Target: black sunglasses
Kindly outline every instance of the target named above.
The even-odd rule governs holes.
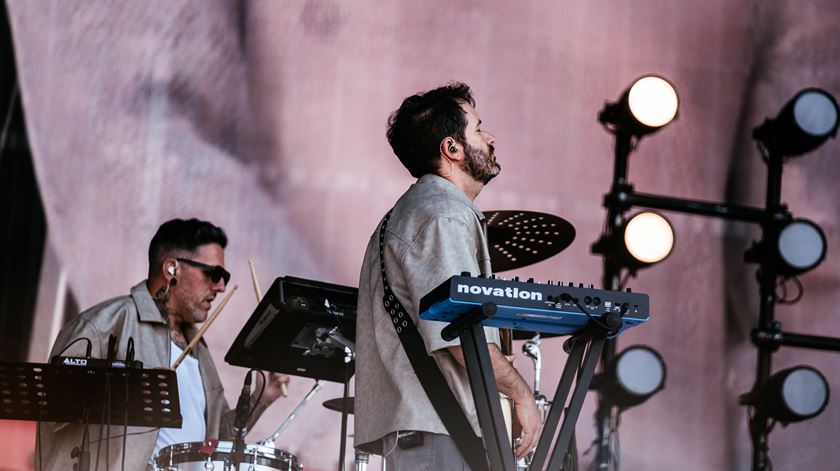
[[[231,275],[227,270],[220,266],[216,265],[210,265],[189,259],[181,258],[176,258],[176,260],[200,269],[208,276],[213,283],[217,283],[223,279],[226,286],[230,279]]]

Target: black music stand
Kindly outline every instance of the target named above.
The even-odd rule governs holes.
[[[591,324],[564,342],[564,348],[569,354],[548,415],[545,422],[530,468],[534,471],[542,470],[550,449],[551,453],[547,469],[553,471],[559,470],[567,453],[573,432],[608,333],[604,328],[596,324]],[[506,431],[496,384],[483,327],[481,322],[496,313],[496,304],[488,302],[471,312],[450,323],[440,334],[446,340],[453,340],[456,336],[460,338],[477,413],[491,471],[512,471],[516,469],[515,457]],[[557,431],[559,420],[564,409],[567,410],[553,448],[551,444]],[[568,407],[566,402],[576,376],[577,380]]]
[[[110,381],[110,424],[126,424],[132,426],[157,427],[180,427],[182,422],[176,374],[174,370],[164,369],[139,369],[0,362],[0,419],[79,423],[84,421],[85,411],[101,411],[107,400],[106,383]],[[100,413],[92,416],[89,422],[96,423],[104,416]]]
[[[0,419],[77,423],[85,424],[85,433],[79,453],[79,470],[89,469],[87,425],[91,423],[154,427],[171,427],[180,428],[182,424],[176,374],[174,370],[133,368],[91,367],[81,364],[74,365],[0,362]],[[77,363],[84,363],[85,359],[77,359]]]

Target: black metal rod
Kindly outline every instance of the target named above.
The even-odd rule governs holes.
[[[775,291],[778,272],[775,260],[769,250],[762,254],[758,275],[760,301],[758,331],[771,331],[774,325]],[[753,448],[752,459],[752,470],[757,471],[765,471],[770,469],[768,440],[769,430],[769,419],[764,411],[756,410],[749,422]],[[782,211],[783,207],[781,203],[781,192],[783,161],[783,156],[771,150],[767,156],[767,183],[765,204],[767,213]],[[758,391],[764,387],[770,376],[772,368],[772,355],[777,347],[770,345],[759,345],[756,366],[756,378],[752,391]],[[762,241],[765,245],[770,241],[778,240],[778,225],[766,223],[762,225]]]
[[[840,352],[840,338],[810,335],[776,331],[766,331],[754,330],[752,334],[752,338],[755,345],[760,346],[767,346],[774,349],[780,346],[796,347],[820,350]]]
[[[602,334],[589,342],[589,350],[586,354],[581,371],[574,388],[567,412],[565,416],[547,468],[550,471],[559,471],[564,461],[569,448],[569,444],[587,392],[602,352],[606,336]]]
[[[496,383],[483,326],[479,321],[464,328],[460,331],[460,338],[469,379],[484,444],[488,455],[491,471],[507,471],[516,469],[516,464],[506,428],[501,408],[500,397]]]
[[[623,222],[624,212],[629,206],[619,198],[632,193],[632,188],[627,182],[628,163],[629,155],[632,150],[632,136],[619,128],[615,134],[615,159],[613,180],[611,193],[605,199],[604,205],[607,210],[607,219],[602,240],[612,241],[616,237]],[[607,470],[613,460],[611,442],[612,438],[611,427],[613,420],[613,408],[609,406],[607,398],[599,391],[598,395],[598,405],[595,414],[596,439],[595,443],[596,451],[594,459],[598,470]],[[616,259],[615,255],[608,250],[603,253],[603,276],[602,283],[604,288],[610,290],[619,290],[622,266]],[[613,361],[617,347],[617,339],[606,340],[600,356],[600,364],[602,371]]]
[[[616,197],[628,207],[634,206],[693,214],[754,223],[762,223],[770,221],[774,218],[774,214],[764,209],[723,203],[685,199],[625,191]]]
[[[497,311],[497,305],[491,302],[487,302],[473,310],[461,316],[444,327],[441,332],[441,337],[447,341],[451,341],[459,337],[462,331],[475,324],[479,324],[484,320],[494,315]]]
[[[541,471],[546,460],[563,411],[576,374],[578,372],[587,342],[582,340],[571,343],[572,348],[567,359],[559,382],[547,416],[531,463],[531,470]]]

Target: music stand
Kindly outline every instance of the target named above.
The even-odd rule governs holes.
[[[172,369],[138,369],[0,362],[0,419],[79,423],[84,423],[86,410],[89,416],[88,423],[99,423],[104,416],[104,424],[109,418],[100,413],[106,404],[106,398],[110,395],[110,424],[125,424],[132,426],[157,427],[180,427],[182,422],[176,374]],[[108,380],[110,393],[104,389]]]
[[[182,423],[176,374],[174,370],[164,369],[123,368],[103,366],[87,366],[87,359],[76,359],[76,364],[53,364],[0,362],[0,419],[77,423],[84,424],[85,430],[80,447],[70,456],[79,460],[76,469],[83,471],[90,469],[89,442],[87,431],[88,424],[113,424],[148,427],[181,427]]]
[[[225,357],[226,362],[233,365],[282,373],[341,383],[352,376],[354,369],[353,354],[355,337],[356,303],[358,292],[357,288],[286,276],[276,278],[236,338]]]

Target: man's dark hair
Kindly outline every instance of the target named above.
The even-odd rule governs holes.
[[[209,222],[193,218],[188,220],[178,219],[173,219],[162,224],[150,242],[149,251],[149,276],[153,275],[160,267],[165,259],[174,256],[185,254],[193,254],[200,246],[215,243],[225,248],[228,241],[225,232],[219,227]]]
[[[440,142],[448,136],[465,146],[465,130],[467,122],[465,113],[461,105],[465,103],[475,106],[475,102],[468,86],[458,82],[453,82],[445,86],[406,98],[398,109],[391,114],[388,121],[387,138],[394,152],[413,177],[418,178],[425,174],[437,172],[439,168]]]

